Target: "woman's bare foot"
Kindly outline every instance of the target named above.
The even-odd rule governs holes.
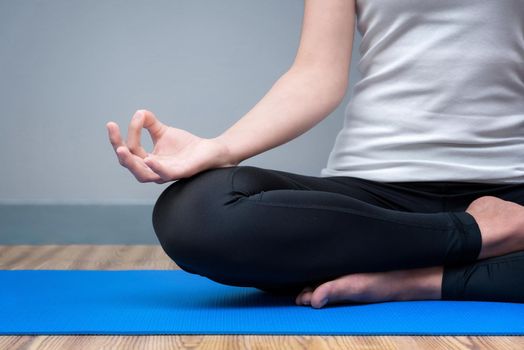
[[[400,300],[417,300],[440,299],[443,273],[443,266],[435,267],[367,273],[358,273],[346,275],[320,285],[315,288],[307,287],[298,295],[295,301],[297,305],[310,305],[315,308],[320,308],[328,304],[332,304],[352,302],[362,302],[367,303]]]
[[[480,229],[482,237],[482,247],[478,258],[480,259],[507,254],[511,252],[524,249],[524,206],[492,196],[483,196],[472,201],[465,211],[473,216]]]

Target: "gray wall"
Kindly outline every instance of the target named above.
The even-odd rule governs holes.
[[[152,203],[166,185],[140,184],[118,164],[107,139],[105,123],[112,119],[127,129],[127,122],[137,108],[149,108],[164,122],[204,137],[217,136],[245,114],[261,98],[292,62],[298,46],[303,12],[303,0],[133,0],[88,0],[0,0],[0,103],[2,113],[0,131],[0,203]],[[348,97],[333,114],[306,134],[286,144],[245,161],[241,165],[254,165],[317,176],[325,164],[337,132],[342,126],[343,111]]]
[[[105,127],[106,121],[115,120],[125,130],[134,110],[141,108],[152,110],[163,122],[205,137],[216,137],[252,108],[292,63],[298,47],[303,13],[303,0],[88,0],[0,0],[0,244],[85,243],[157,243],[150,220],[152,205],[166,185],[141,184],[125,169],[119,165],[108,141]],[[352,92],[349,88],[345,99],[331,115],[307,133],[293,141],[240,163],[317,176],[325,165],[335,138],[343,123],[343,112]],[[355,43],[350,86],[360,77],[357,68],[359,37]],[[148,138],[144,145],[152,147]]]

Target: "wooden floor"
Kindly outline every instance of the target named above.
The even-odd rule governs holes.
[[[428,336],[257,336],[233,335],[215,336],[191,335],[185,336],[174,335],[170,336],[8,336],[0,337],[0,349],[136,349],[152,349],[169,348],[192,349],[411,349],[524,349],[524,337],[487,337],[465,336],[456,337]],[[52,245],[32,246],[28,245],[8,246],[0,246],[0,269],[105,269],[109,270],[128,269],[177,269],[178,267],[165,255],[160,247],[155,245]]]

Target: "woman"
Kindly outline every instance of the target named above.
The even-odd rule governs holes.
[[[153,211],[153,225],[164,251],[183,269],[227,285],[256,287],[269,292],[297,293],[296,304],[320,308],[328,304],[428,299],[524,302],[524,45],[523,32],[524,2],[517,0],[444,0],[440,1],[380,0],[306,0],[299,48],[292,66],[245,116],[217,138],[205,139],[162,123],[148,110],[138,110],[132,118],[125,143],[115,122],[107,123],[110,139],[121,165],[129,169],[139,182],[174,182],[160,196]],[[355,18],[362,36],[360,69],[363,74],[346,109],[346,119],[320,177],[240,165],[242,161],[296,138],[318,123],[337,107],[346,93],[354,32]],[[152,153],[145,152],[140,143],[141,128],[149,130],[155,146]]]

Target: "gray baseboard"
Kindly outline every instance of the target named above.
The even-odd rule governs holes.
[[[159,244],[153,229],[151,217],[153,205],[137,204],[128,205],[116,204],[0,204],[0,244],[8,245],[15,244]]]

